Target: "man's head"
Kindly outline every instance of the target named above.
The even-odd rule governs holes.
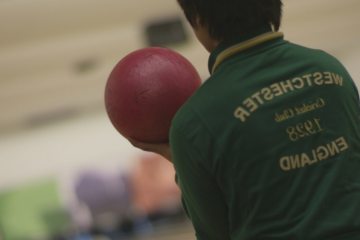
[[[266,25],[271,26],[276,32],[279,28],[281,23],[282,9],[282,0],[177,0],[183,10],[186,17],[196,32],[196,28],[200,26],[206,28],[210,37],[215,40],[219,41],[233,38],[234,37],[246,34],[258,28]]]

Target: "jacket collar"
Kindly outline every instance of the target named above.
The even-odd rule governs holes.
[[[279,32],[273,32],[270,27],[264,27],[253,32],[246,35],[239,36],[239,37],[221,42],[211,53],[209,58],[208,65],[209,70],[210,74],[213,74],[217,68],[223,61],[236,54],[245,51],[269,41],[279,38],[283,38],[283,33]]]

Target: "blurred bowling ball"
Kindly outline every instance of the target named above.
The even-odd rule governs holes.
[[[169,131],[172,119],[177,111],[201,84],[201,79],[198,73],[194,67],[188,60],[178,53],[170,49],[157,47],[149,47],[132,52],[119,61],[113,69],[107,81],[105,92],[105,106],[110,120],[119,133],[125,137],[144,142],[157,143],[168,141]]]

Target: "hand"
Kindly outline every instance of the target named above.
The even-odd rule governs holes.
[[[131,144],[135,147],[140,149],[144,151],[153,152],[158,154],[169,160],[171,163],[172,159],[170,146],[168,142],[164,143],[147,143],[141,142],[137,140],[133,139],[128,139]]]

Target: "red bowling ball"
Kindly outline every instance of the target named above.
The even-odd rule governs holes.
[[[178,53],[170,49],[157,47],[149,47],[132,52],[119,61],[112,71],[107,81],[105,92],[105,106],[110,120],[119,133],[125,137],[148,143],[159,143],[168,141],[171,122],[176,112],[201,84],[201,79],[198,73],[194,67],[188,60]]]

